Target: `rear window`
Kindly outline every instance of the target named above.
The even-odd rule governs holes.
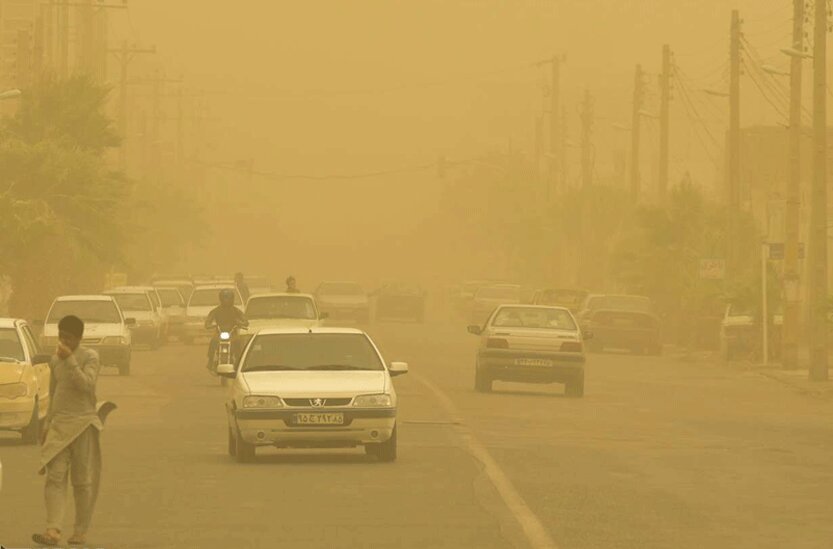
[[[642,296],[594,296],[589,299],[587,308],[591,310],[609,309],[615,310],[642,312],[651,312],[653,307],[650,299]]]
[[[530,307],[503,307],[496,314],[492,322],[494,327],[564,330],[578,330],[572,316],[568,311],[561,309],[534,308]]]
[[[47,319],[47,324],[57,324],[60,319],[68,315],[73,315],[78,317],[86,323],[122,323],[121,316],[115,302],[108,300],[106,301],[56,301],[53,305]]]
[[[262,319],[306,319],[310,320],[316,318],[316,312],[312,300],[308,298],[283,297],[256,297],[249,300],[245,312],[247,319],[251,320]]]
[[[177,289],[173,288],[157,288],[157,292],[161,299],[163,307],[179,306],[183,305],[183,300],[180,293]]]
[[[0,329],[0,361],[11,359],[15,361],[24,361],[25,359],[24,351],[19,337],[17,331],[14,329]]]
[[[284,370],[315,371],[359,370],[382,371],[384,367],[377,353],[365,334],[317,334],[304,333],[292,334],[257,335],[248,347],[242,371],[280,371]]]
[[[586,296],[586,292],[566,290],[543,290],[537,300],[538,304],[545,305],[561,305],[571,307],[576,307],[580,306]]]
[[[148,295],[144,293],[137,293],[135,294],[113,294],[113,298],[115,299],[122,311],[151,311],[152,309]]]
[[[638,328],[651,329],[656,327],[656,322],[653,316],[645,313],[618,311],[611,311],[603,310],[593,314],[593,320],[595,324],[606,326],[622,328]]]
[[[189,306],[214,306],[219,305],[219,295],[220,289],[216,288],[204,288],[194,290],[189,301]],[[234,304],[238,306],[242,306],[242,302],[238,292],[234,290],[235,299]]]

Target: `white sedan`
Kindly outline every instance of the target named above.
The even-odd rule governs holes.
[[[480,392],[490,392],[495,380],[534,383],[564,383],[567,396],[580,397],[584,394],[584,372],[585,358],[583,340],[592,334],[582,332],[569,309],[556,307],[517,305],[502,305],[491,314],[483,327],[476,325],[469,326],[470,333],[480,336],[481,342],[476,358],[475,389]]]
[[[326,448],[363,446],[366,452],[382,461],[395,461],[397,453],[397,397],[391,378],[408,372],[408,364],[400,362],[386,363],[377,347],[366,333],[355,328],[274,328],[261,330],[249,341],[237,365],[227,364],[218,366],[218,374],[233,379],[226,405],[228,421],[229,454],[241,462],[252,461],[258,446],[271,446],[279,448]]]

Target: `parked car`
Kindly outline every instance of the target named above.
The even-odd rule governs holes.
[[[257,447],[302,448],[364,447],[366,452],[382,461],[394,461],[397,456],[397,396],[391,378],[408,372],[408,364],[397,362],[387,364],[369,336],[360,330],[340,328],[278,328],[261,330],[250,340],[238,365],[226,364],[218,366],[218,374],[234,379],[226,404],[228,424],[228,453],[242,463],[254,459]]]
[[[417,285],[405,283],[389,283],[384,285],[376,292],[375,315],[375,320],[410,320],[422,323],[425,317],[425,291]]]
[[[563,383],[568,396],[581,397],[584,392],[584,337],[572,313],[567,308],[524,305],[501,305],[490,315],[484,326],[472,325],[467,329],[470,333],[480,336],[480,345],[476,355],[475,378],[475,390],[482,392],[491,392],[494,380],[534,383]]]
[[[574,289],[551,288],[547,289],[540,289],[535,292],[530,303],[537,305],[566,307],[574,314],[578,314],[580,308],[589,294],[586,290]]]
[[[158,297],[154,288],[146,287],[118,287],[104,293],[113,297],[121,310],[126,316],[135,319],[135,324],[131,325],[132,339],[134,344],[146,345],[154,349],[159,347],[164,337],[162,319],[153,299]]]
[[[36,444],[40,441],[41,425],[48,411],[50,395],[50,355],[41,352],[28,324],[23,319],[0,318],[0,430],[19,431],[25,444]]]
[[[762,354],[762,332],[760,320],[760,314],[735,304],[728,304],[725,309],[725,313],[720,326],[720,355],[723,360],[736,360],[744,358],[760,358]],[[783,324],[783,315],[779,312],[771,316],[770,327],[768,333],[770,358],[776,358],[780,355],[781,331]]]
[[[498,306],[506,304],[517,304],[521,303],[521,286],[512,284],[500,284],[481,287],[476,292],[472,301],[470,315],[472,324],[482,324]]]
[[[83,345],[97,351],[101,366],[116,366],[121,376],[129,375],[132,353],[132,337],[130,328],[136,323],[135,319],[130,317],[126,318],[113,297],[108,295],[72,295],[58,297],[51,306],[44,325],[40,345],[45,349],[54,349],[58,342],[58,323],[63,316],[74,315],[82,319],[86,325],[82,342]]]
[[[314,295],[319,308],[328,314],[330,318],[337,320],[349,320],[361,323],[366,323],[370,321],[370,303],[368,295],[358,283],[352,282],[323,282],[317,288]]]
[[[234,305],[243,311],[244,304],[241,296],[235,285],[228,284],[212,284],[197,286],[190,297],[186,309],[186,320],[183,331],[183,341],[187,344],[191,344],[197,339],[209,339],[212,333],[205,328],[205,321],[210,311],[219,305],[219,294],[221,290],[228,289],[232,290],[235,296]]]
[[[593,339],[589,344],[590,350],[601,351],[608,348],[625,349],[644,354],[659,355],[662,351],[661,328],[660,320],[654,312],[653,303],[649,297],[630,295],[611,295],[588,295],[579,313],[579,320],[583,329],[593,334]]]

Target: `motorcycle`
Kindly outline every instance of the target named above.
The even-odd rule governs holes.
[[[222,329],[216,324],[214,328],[216,332],[217,342],[213,360],[211,362],[210,373],[219,378],[221,386],[226,386],[228,382],[227,378],[217,375],[217,369],[218,365],[223,364],[235,364],[237,357],[235,356],[234,341],[238,334],[240,326],[236,325],[228,331]]]

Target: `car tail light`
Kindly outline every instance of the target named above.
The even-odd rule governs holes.
[[[563,342],[560,349],[563,352],[582,352],[583,348],[583,344],[580,342]]]
[[[487,348],[491,348],[506,349],[510,347],[507,340],[499,338],[489,338],[487,341]]]

